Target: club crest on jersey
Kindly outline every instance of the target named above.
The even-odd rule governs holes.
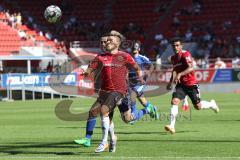
[[[119,61],[123,61],[124,60],[123,56],[118,56],[117,59]]]

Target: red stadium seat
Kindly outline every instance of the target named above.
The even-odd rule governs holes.
[[[20,38],[17,33],[17,31],[13,29],[9,26],[1,22],[0,23],[0,28],[2,28],[2,30],[0,30],[0,38],[1,36],[0,41],[1,41],[0,44],[0,56],[3,55],[10,55],[12,51],[13,52],[18,51],[20,47]]]

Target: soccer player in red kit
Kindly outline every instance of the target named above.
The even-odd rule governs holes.
[[[173,65],[173,73],[175,72],[176,74],[171,76],[173,76],[173,80],[176,84],[175,89],[172,95],[171,105],[172,103],[171,112],[171,121],[170,125],[165,125],[165,130],[170,132],[171,134],[175,133],[175,127],[176,117],[178,113],[178,106],[180,102],[184,99],[186,95],[190,98],[195,109],[199,110],[204,109],[211,109],[218,114],[219,110],[219,109],[214,99],[209,102],[207,101],[201,101],[200,97],[200,93],[199,86],[194,75],[194,71],[193,67],[192,58],[190,52],[183,50],[183,46],[182,42],[180,38],[174,38],[172,42],[172,46],[175,53],[176,54],[170,57],[171,62]],[[172,84],[169,83],[167,87],[168,87]]]
[[[79,139],[74,140],[75,143],[83,145],[86,147],[90,147],[91,145],[91,140],[94,128],[95,128],[96,120],[98,118],[94,117],[93,118],[89,118],[87,121],[86,128],[86,134],[85,138]],[[109,114],[110,122],[109,132],[110,138],[110,143],[109,150],[110,152],[114,152],[116,148],[115,146],[117,138],[114,132],[114,124],[112,120],[113,116],[113,111]],[[103,54],[107,51],[105,50],[108,36],[106,35],[104,36],[102,36],[100,40],[100,48],[102,52],[98,54]],[[100,71],[102,69],[99,69],[99,73]],[[95,107],[94,105],[91,107]],[[96,70],[95,72],[97,72]]]
[[[101,81],[101,88],[98,99],[96,101],[89,112],[89,119],[95,118],[99,113],[101,116],[101,121],[103,132],[102,142],[99,145],[95,152],[101,152],[105,150],[108,146],[107,139],[109,128],[109,113],[115,109],[116,105],[121,105],[121,100],[126,96],[128,88],[127,82],[127,78],[128,70],[131,68],[135,69],[138,77],[142,84],[145,83],[142,77],[142,73],[140,68],[129,54],[118,50],[121,43],[121,39],[120,35],[115,32],[111,32],[108,36],[105,48],[106,52],[95,57],[88,67],[83,76],[87,76],[95,70],[99,68],[101,69],[100,75]],[[132,114],[127,107],[126,110],[122,109],[120,110],[123,120],[126,122],[132,121],[134,117],[133,112]],[[145,114],[153,112],[153,109],[147,108]]]

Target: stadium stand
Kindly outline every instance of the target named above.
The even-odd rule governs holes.
[[[204,58],[203,52],[207,54],[210,58],[232,58],[240,55],[238,48],[240,48],[237,40],[239,32],[238,23],[239,25],[239,12],[237,9],[240,5],[239,1],[229,0],[222,0],[218,1],[214,0],[183,0],[179,1],[175,0],[161,0],[157,1],[153,0],[146,1],[142,0],[117,0],[113,1],[107,0],[98,1],[90,0],[80,0],[65,1],[54,0],[50,2],[46,1],[21,1],[14,0],[10,1],[5,1],[4,6],[13,13],[22,12],[23,25],[17,27],[26,32],[28,38],[31,37],[31,41],[20,42],[20,45],[43,45],[59,49],[60,46],[66,53],[66,44],[68,49],[71,41],[83,41],[84,46],[90,45],[89,41],[96,40],[102,34],[112,28],[120,31],[125,34],[128,39],[138,39],[143,43],[149,57],[155,60],[159,53],[164,51],[170,39],[174,36],[180,36],[184,38],[189,42],[194,42],[198,44],[197,50],[194,56],[201,59]],[[63,10],[63,16],[61,22],[56,24],[50,24],[46,22],[43,15],[44,9],[50,4],[56,4]],[[46,33],[51,33],[51,39],[45,38]],[[164,38],[159,41],[154,38],[159,35]],[[157,46],[159,42],[163,46]],[[35,43],[35,41],[40,42],[42,43]],[[226,61],[230,62],[228,59]]]
[[[165,54],[163,59],[163,53],[172,53],[169,41],[172,37],[177,36],[184,38],[186,43],[185,46],[188,46],[195,59],[195,69],[201,69],[216,68],[216,61],[221,58],[223,66],[227,68],[239,68],[240,66],[240,48],[240,30],[238,26],[240,22],[240,13],[238,9],[240,6],[240,1],[230,0],[127,0],[55,0],[49,1],[45,0],[39,1],[35,1],[3,0],[0,6],[0,56],[4,57],[9,56],[20,55],[20,49],[30,47],[40,47],[49,49],[60,58],[60,53],[67,53],[63,56],[73,59],[80,55],[83,57],[91,57],[99,52],[97,41],[102,34],[112,29],[118,30],[126,36],[128,40],[140,40],[143,44],[142,52],[163,69],[169,69],[169,63],[165,61],[169,55]],[[30,65],[35,69],[33,73],[44,72],[58,72],[59,68],[59,62],[53,62],[53,59],[49,59],[42,63],[42,58],[33,60]],[[53,4],[58,5],[61,9],[63,14],[60,22],[53,24],[48,23],[44,18],[44,11],[46,7]],[[0,68],[11,68],[8,70],[3,70],[7,73],[22,73],[19,67],[26,68],[26,60],[19,61],[11,60],[2,60]],[[79,65],[71,61],[65,72],[68,72]],[[51,64],[51,69],[44,69],[45,63]],[[40,64],[43,66],[40,71]]]
[[[17,33],[17,31],[12,28],[4,23],[2,22],[0,22],[0,54],[1,56],[5,55],[9,55],[13,53],[18,53],[20,46],[20,38]],[[2,13],[0,19],[5,18]]]
[[[224,38],[225,37],[238,35],[239,31],[237,28],[237,24],[239,23],[239,13],[238,9],[237,9],[240,5],[239,1],[230,0],[230,1],[226,0],[222,0],[218,1],[214,0],[200,0],[198,1],[188,1],[188,3],[185,3],[185,7],[181,7],[184,5],[177,5],[179,6],[172,15],[178,17],[181,23],[177,29],[178,29],[180,33],[178,34],[184,35],[188,29],[189,29],[195,26],[203,27],[207,24],[211,23],[212,30],[214,31],[216,35]],[[170,21],[165,25],[170,26],[170,27],[167,32],[161,28],[158,29],[164,33],[166,33],[166,37],[173,37],[176,30],[176,26],[172,25],[172,21]],[[194,31],[193,35],[197,37],[198,36],[200,36],[204,34],[204,28],[201,28],[201,29]],[[231,31],[227,32],[224,32],[224,22],[225,22],[229,20],[233,27],[225,28],[225,30],[228,29]],[[198,8],[199,6],[199,11],[195,8]],[[181,3],[180,0],[179,3]]]

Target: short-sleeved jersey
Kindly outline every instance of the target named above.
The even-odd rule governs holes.
[[[171,62],[173,65],[173,69],[178,73],[182,72],[183,71],[188,68],[189,64],[191,64],[193,63],[191,55],[188,51],[184,51],[184,50],[180,53],[176,54],[172,56],[171,57]],[[194,71],[193,71],[185,75],[183,75],[180,79],[180,83],[187,86],[191,86],[197,84],[196,77],[195,79]]]
[[[133,57],[133,58],[137,64],[138,64],[142,71],[142,75],[144,76],[144,68],[146,65],[150,65],[152,64],[150,60],[145,56],[138,54]],[[135,85],[139,83],[140,83],[138,79],[137,74],[135,70],[131,69],[129,73],[129,79],[130,85]]]
[[[118,53],[114,54],[107,53],[96,56],[89,66],[91,68],[94,70],[101,68],[100,70],[101,74],[100,73],[101,79],[101,90],[108,91],[116,91],[125,94],[127,91],[127,78],[128,70],[134,66],[136,64],[132,57],[127,53],[119,51]]]

